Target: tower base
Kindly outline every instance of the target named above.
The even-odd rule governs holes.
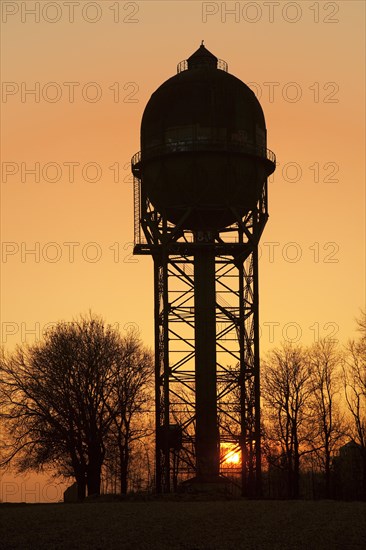
[[[231,496],[234,491],[234,484],[228,479],[222,476],[216,476],[209,479],[205,479],[197,477],[182,482],[179,486],[179,492],[184,493],[197,495],[201,494],[214,497],[217,496]]]

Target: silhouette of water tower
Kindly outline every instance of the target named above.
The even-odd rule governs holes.
[[[259,495],[261,489],[259,329],[258,310],[258,243],[267,220],[267,178],[275,169],[275,155],[266,148],[266,129],[263,111],[253,92],[240,80],[227,72],[227,64],[210,53],[203,44],[185,61],[178,64],[177,74],[162,84],[152,95],[144,111],[141,127],[141,151],[132,157],[132,171],[134,176],[135,236],[134,254],[151,254],[154,261],[155,343],[156,491],[168,492],[184,480],[193,487],[212,487],[221,482],[226,471],[223,445],[239,452],[241,458],[237,471],[244,495]]]

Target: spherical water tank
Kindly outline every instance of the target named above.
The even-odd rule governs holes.
[[[228,73],[226,64],[211,53],[203,45],[186,61],[178,65],[178,74],[164,82],[152,95],[144,111],[141,127],[141,154],[133,164],[133,172],[141,178],[142,194],[147,196],[155,208],[174,224],[181,223],[182,227],[194,230],[220,229],[227,227],[254,207],[261,194],[266,178],[275,170],[275,157],[266,147],[266,129],[264,116],[260,104],[252,90],[236,77]]]

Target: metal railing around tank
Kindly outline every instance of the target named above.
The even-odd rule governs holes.
[[[182,140],[179,141],[158,145],[144,149],[143,160],[147,160],[156,157],[163,156],[167,154],[174,153],[197,151],[216,152],[214,151],[227,152],[232,152],[241,153],[270,161],[276,165],[276,157],[273,151],[267,148],[261,146],[249,144],[235,143],[224,140]],[[139,166],[142,159],[140,150],[131,158],[132,172],[138,177]]]
[[[178,74],[184,71],[188,70],[188,60],[183,60],[177,64],[177,72]],[[221,59],[218,59],[217,64],[217,69],[223,70],[224,72],[228,72],[228,66],[227,62]]]

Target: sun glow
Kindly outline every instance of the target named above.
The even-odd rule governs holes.
[[[222,457],[223,465],[231,466],[235,466],[240,464],[241,462],[241,454],[237,447],[231,446],[226,446],[222,448]]]

